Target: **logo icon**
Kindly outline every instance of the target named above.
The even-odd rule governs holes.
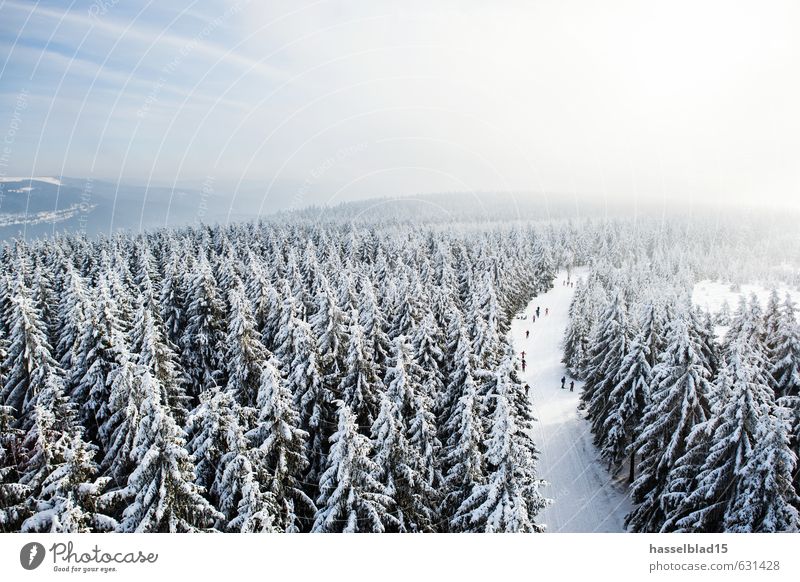
[[[27,570],[33,570],[40,566],[45,557],[45,549],[43,545],[37,542],[30,542],[23,546],[20,552],[20,562],[23,568]]]

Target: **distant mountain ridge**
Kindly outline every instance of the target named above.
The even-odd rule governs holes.
[[[224,216],[217,198],[209,201],[200,191],[180,188],[133,186],[89,178],[49,177],[0,177],[0,238],[5,239],[24,236],[32,238],[66,232],[81,232],[90,236],[121,230],[149,229],[166,226],[178,226],[203,221],[220,221]]]

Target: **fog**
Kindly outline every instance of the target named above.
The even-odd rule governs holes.
[[[764,206],[798,205],[800,176],[800,46],[800,7],[794,2],[719,1],[605,2],[582,0],[492,3],[486,2],[186,2],[175,11],[142,3],[80,2],[67,12],[59,3],[31,5],[7,2],[1,7],[0,32],[8,58],[2,72],[1,132],[19,119],[3,173],[20,176],[43,175],[89,176],[147,186],[185,186],[212,183],[219,194],[259,209],[432,192],[505,190],[628,199],[633,204],[655,201],[667,206],[717,202]]]

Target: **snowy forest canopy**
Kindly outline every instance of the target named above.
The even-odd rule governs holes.
[[[788,293],[782,298],[773,290],[764,309],[758,298],[741,296],[734,314],[725,307],[715,314],[693,306],[687,288],[674,278],[655,279],[635,269],[596,264],[586,279],[579,282],[570,307],[570,319],[564,340],[564,362],[572,376],[585,380],[581,400],[600,455],[614,471],[628,470],[634,509],[625,519],[631,532],[787,532],[800,530],[800,475],[796,467],[800,446],[800,329],[795,302]]]
[[[792,306],[777,307],[762,317],[745,305],[736,316],[723,346],[717,345],[708,319],[686,305],[687,293],[699,278],[770,279],[797,285],[797,272],[773,267],[799,263],[794,231],[769,231],[774,221],[646,218],[496,221],[460,213],[457,221],[416,222],[391,211],[373,220],[358,205],[341,207],[317,221],[311,211],[253,223],[168,230],[93,240],[75,236],[5,245],[0,260],[0,527],[4,531],[198,531],[359,532],[542,531],[536,515],[550,500],[537,469],[530,398],[519,377],[508,333],[511,318],[533,297],[552,286],[557,269],[589,264],[592,273],[575,293],[564,356],[573,375],[587,380],[584,399],[603,457],[619,468],[632,456],[640,468],[632,489],[638,506],[629,519],[632,531],[704,531],[781,525],[797,516],[792,472],[797,444],[797,326]],[[771,515],[748,516],[758,484],[768,484]],[[794,333],[790,378],[776,381],[775,363]],[[747,405],[746,439],[733,423]],[[694,406],[684,416],[666,416],[664,410],[687,410],[676,397]],[[719,494],[720,477],[739,479]]]

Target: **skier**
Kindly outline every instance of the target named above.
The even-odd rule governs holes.
[[[571,380],[570,383],[570,392],[573,392],[574,390],[574,380]]]
[[[526,330],[526,339],[530,338],[529,337],[530,331],[528,330]]]
[[[564,389],[565,389],[565,384],[566,378],[563,376],[562,375],[561,382],[561,388]]]

